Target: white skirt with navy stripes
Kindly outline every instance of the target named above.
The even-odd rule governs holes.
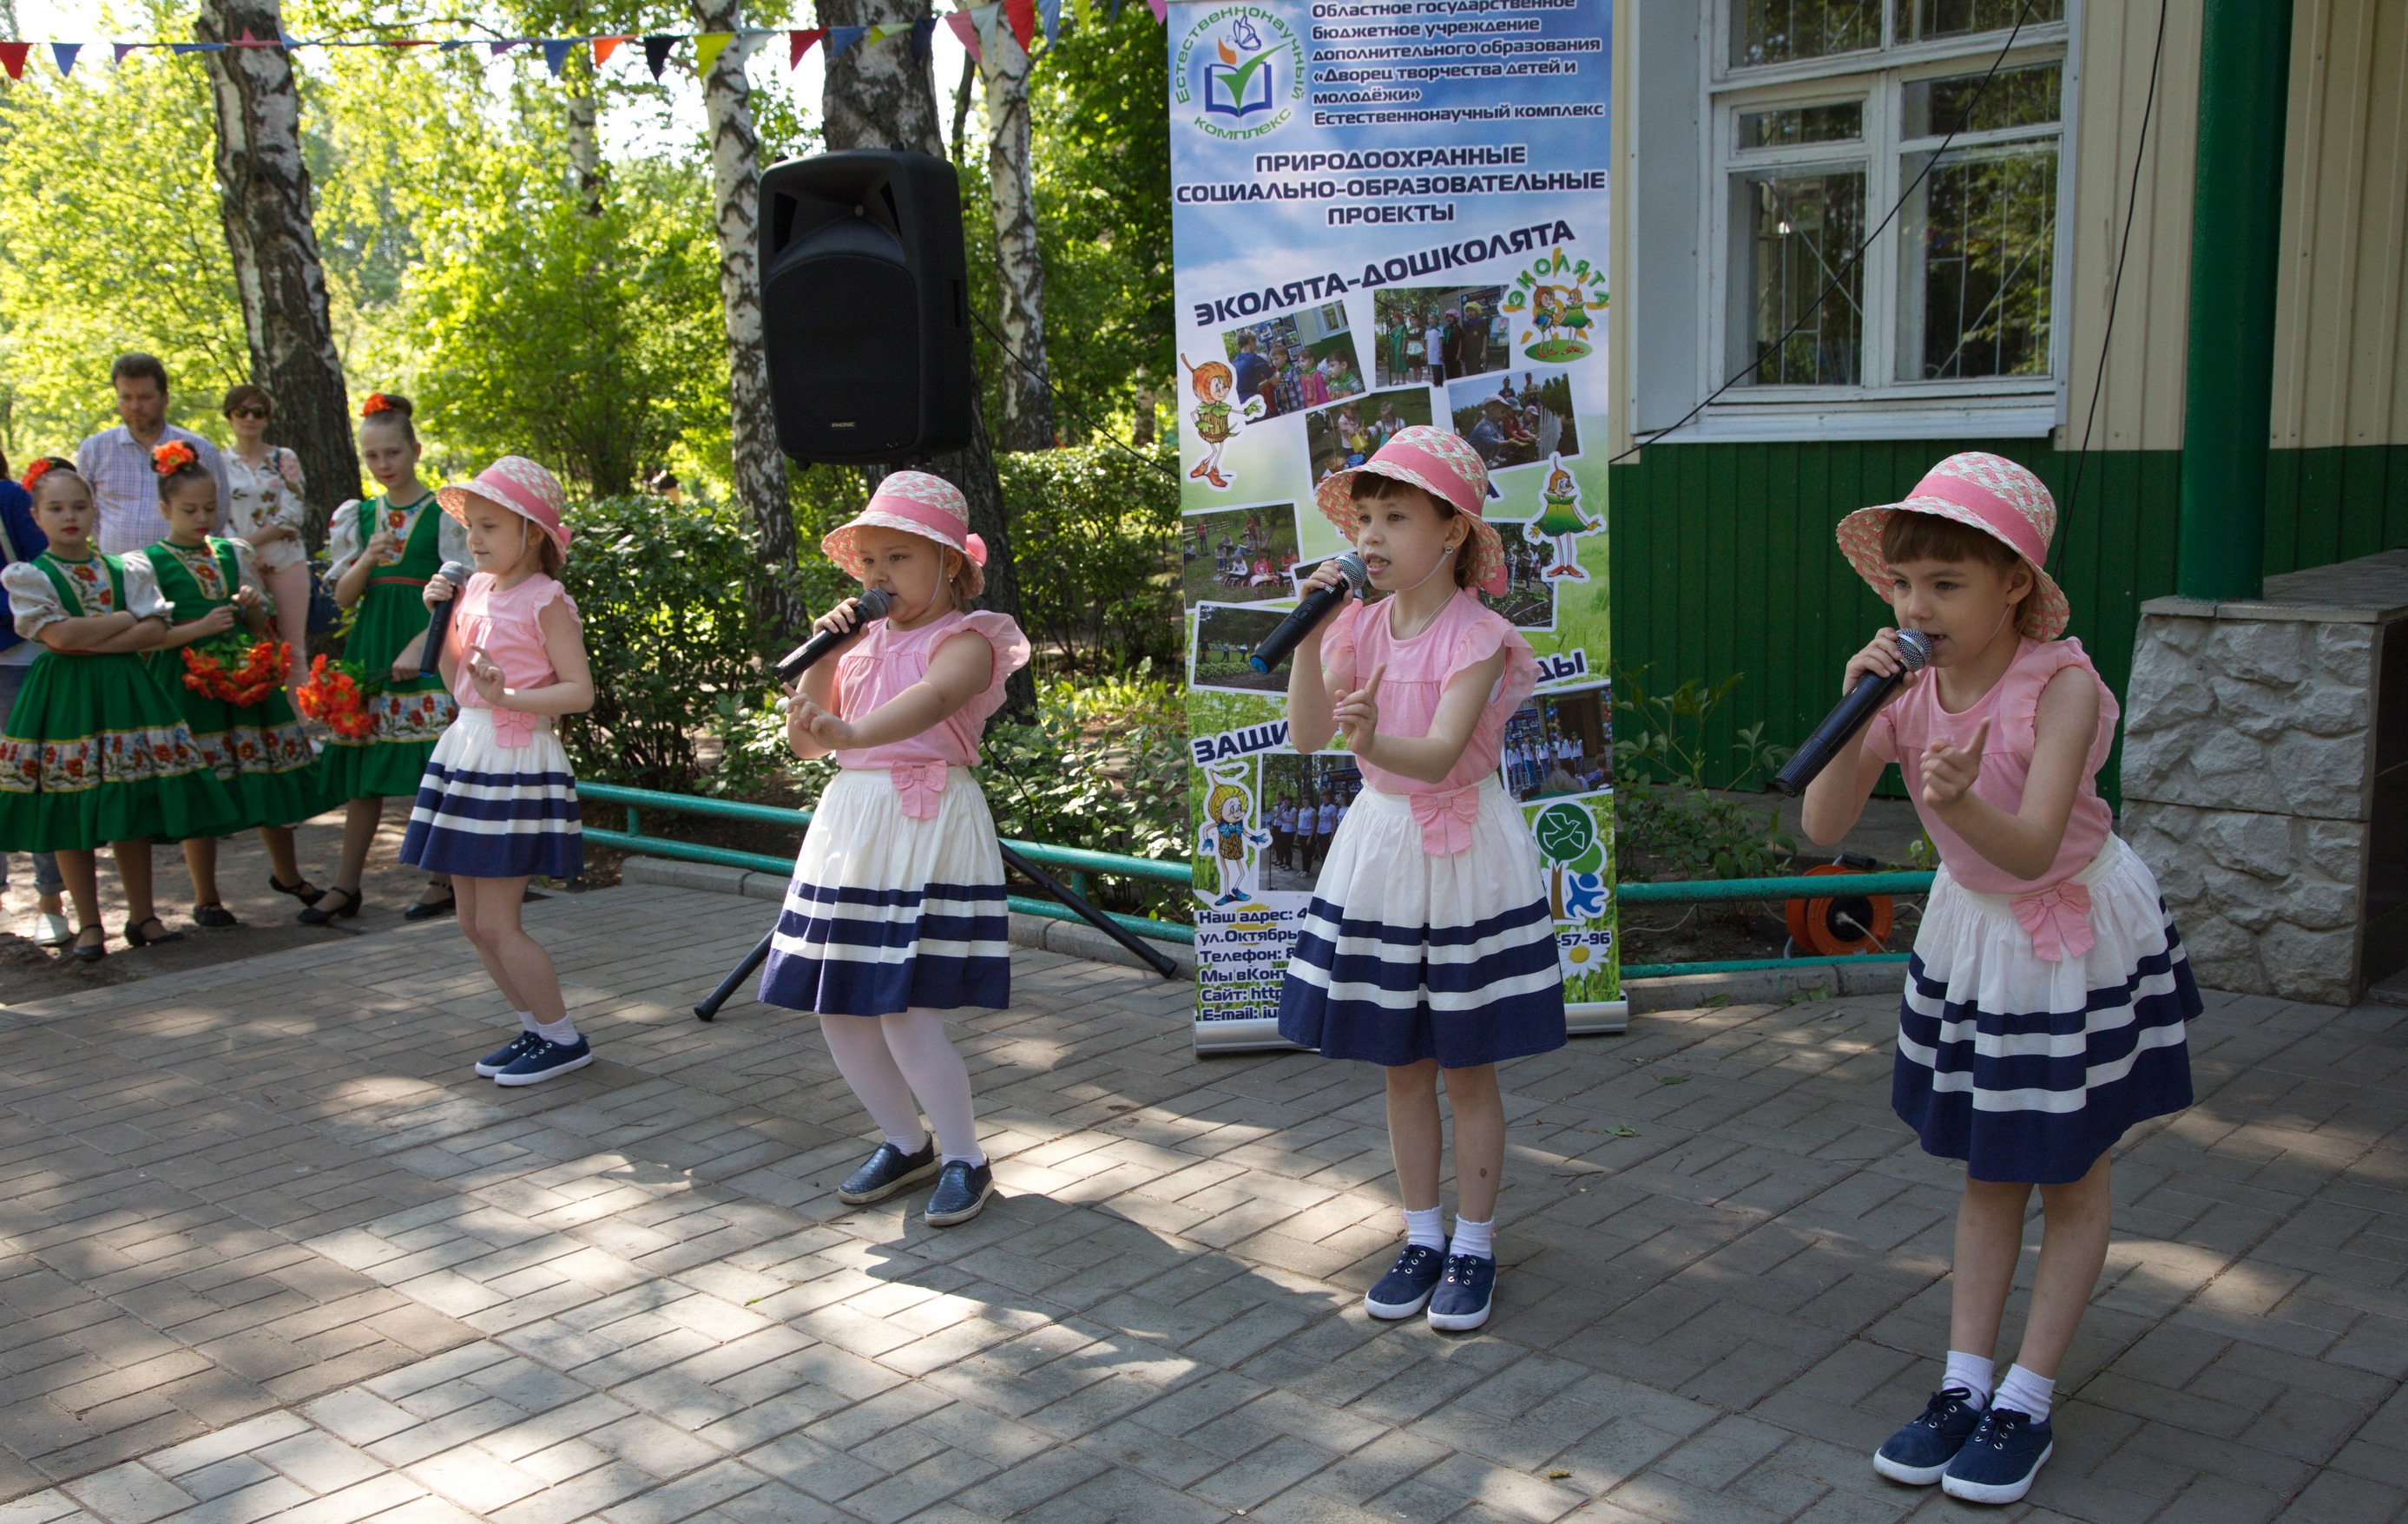
[[[2186,1107],[2192,1100],[2186,1027],[2202,1006],[2177,933],[2146,863],[2112,835],[2095,861],[2074,878],[2091,896],[2090,926],[2097,942],[2087,954],[2052,962],[2039,959],[2008,898],[1969,890],[1941,869],[1908,967],[1893,1074],[1893,1108],[1934,1155],[1965,1161],[1971,1177],[1993,1182],[2056,1184],[2076,1181],[2134,1124]]]
[[[1483,782],[1469,847],[1452,855],[1431,856],[1405,797],[1366,788],[1348,808],[1332,840],[1284,976],[1278,1019],[1281,1036],[1325,1055],[1398,1066],[1435,1059],[1444,1068],[1470,1067],[1555,1049],[1566,1043],[1566,1015],[1553,915],[1537,849],[1518,806],[1494,776]]]
[[[398,860],[428,871],[474,877],[549,876],[567,880],[582,873],[581,827],[575,781],[566,751],[550,723],[538,722],[526,745],[509,748],[497,743],[489,709],[464,706],[437,741],[420,782]]]
[[[825,1015],[884,1016],[911,1008],[1000,1007],[1010,1004],[1010,948],[1007,896],[996,833],[983,795],[968,769],[952,767],[934,819],[907,817],[886,770],[844,768],[824,790],[805,836],[764,969],[758,997],[764,1004]]]

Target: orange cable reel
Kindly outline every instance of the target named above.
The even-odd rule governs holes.
[[[1788,899],[1784,904],[1784,920],[1796,956],[1837,957],[1886,952],[1895,917],[1894,900],[1888,895],[1840,894],[1829,896]],[[1844,861],[1807,868],[1800,876],[1860,874],[1873,865]]]

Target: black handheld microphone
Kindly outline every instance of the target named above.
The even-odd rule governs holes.
[[[1901,662],[1899,670],[1885,676],[1868,676],[1846,694],[1771,780],[1772,789],[1787,797],[1798,797],[1856,733],[1887,702],[1911,675],[1923,669],[1930,660],[1929,639],[1917,631],[1900,630],[1896,637]]]
[[[1361,556],[1350,550],[1338,556],[1333,563],[1344,578],[1341,588],[1316,588],[1307,593],[1248,659],[1253,671],[1267,674],[1284,662],[1300,640],[1348,599],[1359,595],[1368,584],[1368,571]]]
[[[448,638],[448,629],[453,609],[467,580],[475,574],[472,566],[457,562],[447,562],[440,568],[439,575],[453,585],[453,597],[430,607],[427,630],[422,655],[421,677],[438,674],[440,655]]]
[[[869,622],[886,617],[892,603],[891,595],[882,589],[870,589],[864,591],[857,603],[854,624],[851,630],[819,632],[778,662],[775,674],[781,684],[791,683],[807,669],[848,642]]]

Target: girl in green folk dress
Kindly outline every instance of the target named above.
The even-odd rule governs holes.
[[[362,460],[383,491],[339,506],[331,521],[328,574],[337,603],[357,612],[345,646],[345,663],[362,674],[366,731],[352,735],[338,728],[319,757],[325,799],[346,802],[344,840],[334,886],[299,914],[309,925],[355,917],[363,904],[359,885],[388,797],[413,799],[437,740],[454,717],[455,705],[439,674],[419,674],[428,616],[422,591],[445,562],[468,560],[465,534],[415,474],[421,451],[407,397],[376,392],[363,404],[359,442]],[[417,921],[448,913],[455,906],[449,876],[437,875],[404,917]]]
[[[284,691],[292,653],[274,634],[274,607],[247,542],[209,536],[217,511],[215,483],[186,444],[172,441],[154,451],[161,511],[169,525],[166,538],[126,559],[142,558],[174,612],[164,645],[149,657],[155,679],[179,705],[198,748],[241,808],[238,824],[258,826],[271,863],[270,888],[308,901],[318,896],[298,871],[293,825],[325,808],[316,760]],[[221,901],[216,876],[217,837],[202,834],[181,844],[195,895],[194,920],[205,927],[234,926],[236,919]]]
[[[171,613],[142,557],[120,559],[96,553],[92,538],[98,513],[90,486],[68,462],[48,457],[25,479],[49,548],[41,556],[0,569],[19,634],[43,646],[0,733],[0,850],[54,851],[79,919],[72,956],[90,962],[104,956],[106,935],[99,918],[94,849],[105,841],[112,849],[129,907],[124,938],[134,947],[178,939],[154,916],[150,843],[234,828],[239,810],[196,747],[175,701],[160,688],[143,656],[165,637]]]

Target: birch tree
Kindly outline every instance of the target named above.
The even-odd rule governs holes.
[[[907,37],[874,45],[857,44],[826,63],[823,109],[824,141],[830,150],[900,150],[943,156],[930,57]],[[982,605],[1018,618],[1022,607],[1002,496],[983,415],[973,395],[972,438],[965,449],[905,463],[942,476],[964,491],[973,531],[982,536],[988,549]],[[826,26],[900,24],[908,26],[930,16],[927,0],[820,0],[818,20]],[[1006,708],[1024,716],[1035,708],[1034,675],[1025,667],[1009,679]]]
[[[1043,311],[1044,275],[1031,172],[1028,74],[1031,61],[1009,25],[997,25],[983,51],[982,72],[988,132],[988,178],[1001,331],[1010,351],[1003,359],[1004,448],[1016,450],[1050,449],[1055,443]]]
[[[705,79],[705,102],[711,145],[715,231],[720,258],[719,281],[728,355],[733,491],[752,524],[755,557],[764,573],[752,595],[762,627],[782,637],[797,635],[810,621],[789,575],[796,563],[796,545],[783,458],[777,442],[764,344],[758,248],[759,172],[758,145],[745,65],[750,39],[738,37],[719,53]],[[695,18],[703,32],[735,32],[739,24],[739,0],[695,0]]]
[[[337,504],[359,493],[359,471],[342,369],[333,341],[325,279],[311,218],[311,186],[302,150],[298,96],[289,58],[280,46],[235,46],[205,55],[215,107],[216,163],[224,230],[243,316],[253,380],[270,392],[277,402],[270,437],[294,450],[305,470],[313,531],[320,531]],[[203,0],[195,30],[200,41],[278,40],[283,34],[276,0]]]

